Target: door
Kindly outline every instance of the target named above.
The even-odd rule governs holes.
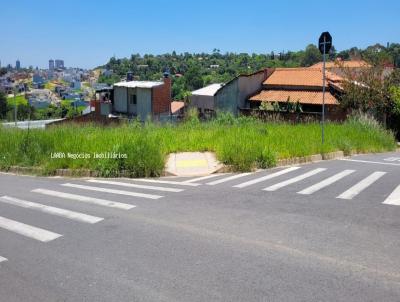
[[[137,98],[136,94],[131,94],[133,95],[129,95],[128,112],[128,113],[136,116],[137,114]]]

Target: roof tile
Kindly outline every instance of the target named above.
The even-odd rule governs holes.
[[[323,87],[323,75],[321,69],[317,68],[276,68],[272,75],[265,80],[263,84],[273,86],[286,86],[319,87]],[[330,81],[339,81],[342,79],[340,77],[329,72],[326,73],[327,79],[325,86],[328,86]]]
[[[300,104],[309,104],[322,105],[322,91],[295,90],[264,90],[259,93],[253,96],[248,100],[252,101],[273,102],[286,102],[290,96],[290,102],[295,102],[299,101]],[[325,104],[330,105],[335,105],[339,104],[338,100],[330,93],[328,91],[325,96]]]

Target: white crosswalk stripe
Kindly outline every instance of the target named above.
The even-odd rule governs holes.
[[[137,182],[146,182],[150,183],[167,184],[178,185],[185,186],[189,186],[196,187],[194,186],[199,186],[202,184],[197,183],[187,182],[171,181],[167,180],[149,179],[132,179],[132,181]]]
[[[395,189],[386,199],[383,203],[383,204],[392,205],[400,205],[400,185],[395,188]]]
[[[199,181],[205,180],[219,176],[221,176],[221,174],[211,174],[213,175],[209,175],[196,178],[185,181],[182,182],[184,183],[195,183]]]
[[[207,183],[207,185],[215,185],[227,182],[233,180],[250,175],[253,173],[240,173],[242,174],[238,174],[231,176],[220,179]]]
[[[274,178],[299,169],[301,168],[299,167],[292,167],[285,169],[271,174],[248,181],[234,186],[232,187],[241,188],[242,188],[259,183],[260,182]]]
[[[373,173],[356,184],[343,193],[338,196],[337,197],[337,198],[344,199],[351,199],[360,193],[365,189],[367,188],[379,179],[384,175],[387,173],[378,171]]]
[[[111,189],[100,187],[88,186],[69,183],[64,183],[66,184],[62,184],[62,186],[76,188],[84,190],[94,191],[107,193],[121,195],[131,196],[135,197],[139,197],[149,199],[158,199],[164,197],[162,196],[135,192],[120,190]]]
[[[326,170],[325,168],[319,168],[315,169],[300,175],[287,180],[268,187],[263,189],[263,190],[268,191],[275,191],[281,188],[300,181],[310,177]]]
[[[338,160],[353,162],[356,162],[372,164],[386,165],[395,166],[400,166],[400,163],[384,162],[374,161],[364,160],[360,160],[348,158],[342,158]]]
[[[386,158],[383,160],[392,162],[395,161],[400,161],[400,157],[388,157],[390,158]]]
[[[73,220],[85,223],[93,224],[103,220],[103,218],[98,217],[72,211],[54,207],[48,206],[41,204],[23,200],[7,196],[0,197],[0,202],[6,203],[12,205],[21,207],[35,210],[54,215]]]
[[[3,262],[8,261],[8,259],[1,256],[0,257],[0,263]]]
[[[136,207],[135,205],[117,202],[85,196],[74,194],[57,191],[50,190],[44,189],[33,189],[32,192],[55,197],[87,203],[95,205],[107,207],[120,209],[123,210],[129,210]]]
[[[332,184],[349,175],[355,172],[355,170],[345,170],[343,171],[338,173],[328,178],[303,190],[297,193],[307,195],[312,194]]]
[[[114,181],[102,180],[91,179],[86,181],[92,183],[108,184],[118,186],[128,187],[137,188],[143,189],[160,191],[173,192],[180,192],[184,191],[184,189],[172,188],[156,186],[140,185],[132,183],[120,182]]]
[[[48,242],[56,239],[62,236],[62,235],[55,233],[39,228],[32,226],[19,222],[5,218],[0,216],[0,227],[7,230],[24,236],[30,238],[43,242]]]

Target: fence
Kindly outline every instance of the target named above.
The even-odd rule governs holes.
[[[304,123],[317,122],[321,121],[322,116],[321,112],[279,112],[263,110],[253,109],[240,109],[240,114],[246,116],[251,116],[259,119],[265,121],[282,121],[294,123]],[[345,113],[339,112],[327,112],[325,117],[327,121],[332,121],[339,122],[344,121],[346,116]]]

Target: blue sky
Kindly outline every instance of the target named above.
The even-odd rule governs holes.
[[[178,52],[211,52],[215,47],[223,51],[264,53],[303,49],[310,43],[315,43],[322,31],[329,30],[333,37],[336,49],[341,50],[354,46],[363,47],[376,43],[400,42],[400,1],[389,0],[373,1],[318,1],[260,0],[234,1],[218,0],[186,1],[181,0],[125,1],[121,0],[105,1],[84,0],[80,1],[14,0],[0,3],[2,26],[2,33],[0,37],[0,59],[3,66],[9,63],[15,64],[15,59],[20,58],[22,66],[32,66],[46,67],[50,58],[64,59],[66,66],[76,66],[89,68],[106,63],[111,56],[124,57],[134,53],[151,53],[156,54],[170,52],[174,50]]]

